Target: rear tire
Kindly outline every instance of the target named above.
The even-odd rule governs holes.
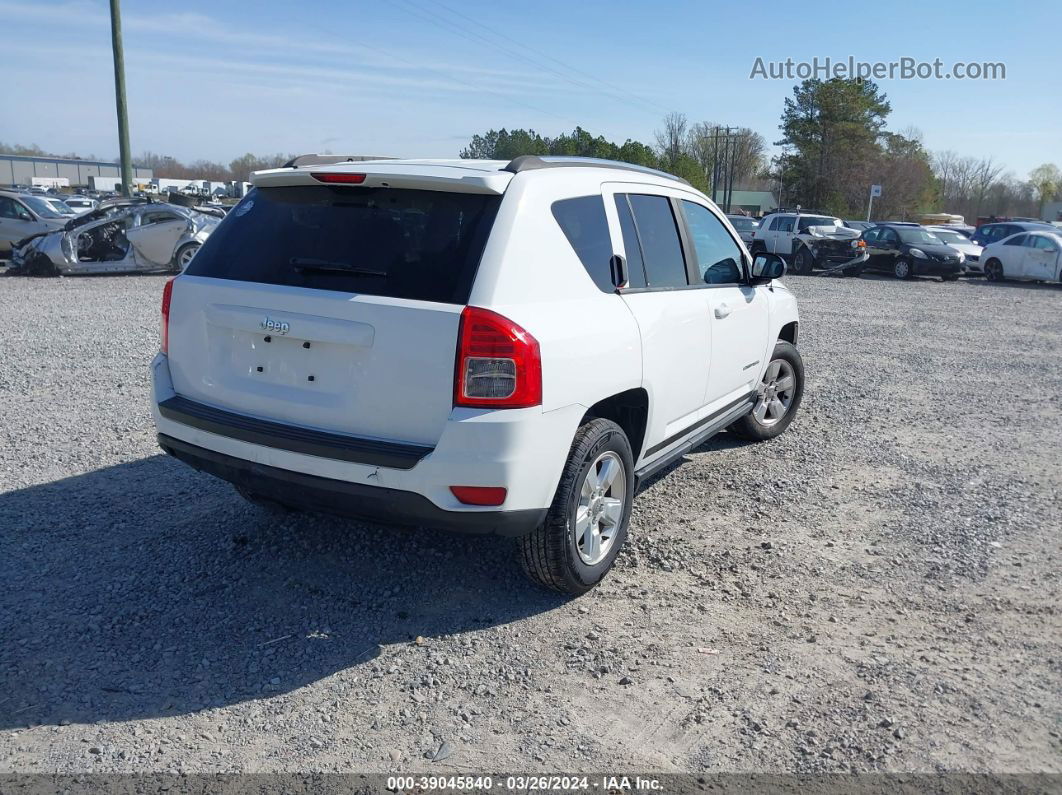
[[[543,523],[531,533],[519,539],[519,550],[522,567],[529,578],[538,584],[561,593],[578,596],[587,592],[600,582],[611,568],[626,538],[632,508],[634,484],[633,455],[626,434],[617,424],[609,420],[597,418],[585,422],[576,433],[553,500]]]
[[[778,436],[786,430],[792,422],[801,403],[804,389],[804,366],[798,349],[790,343],[781,340],[776,343],[772,356],[758,390],[759,394],[753,411],[729,427],[730,431],[742,438],[754,441],[764,441]]]
[[[46,256],[38,253],[24,266],[25,272],[32,276],[39,277],[58,277],[60,274],[58,267]]]
[[[807,275],[813,272],[814,268],[814,257],[806,247],[801,247],[796,253],[793,258],[793,262],[792,273],[799,275]]]
[[[179,273],[183,271],[200,248],[200,243],[189,243],[180,247],[176,252],[171,264],[174,271]]]

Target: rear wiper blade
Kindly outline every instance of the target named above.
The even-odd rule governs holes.
[[[385,277],[389,274],[382,270],[365,267],[350,263],[320,259],[295,257],[289,260],[289,264],[294,266],[296,270],[325,271],[355,273],[353,274]]]

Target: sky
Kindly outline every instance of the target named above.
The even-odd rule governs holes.
[[[333,153],[414,157],[455,157],[473,134],[493,128],[532,128],[549,136],[581,127],[619,142],[629,138],[651,143],[665,113],[677,110],[693,120],[749,127],[775,143],[784,100],[798,80],[749,79],[757,57],[770,61],[855,58],[864,62],[941,59],[945,72],[956,62],[1003,62],[1006,80],[878,80],[892,106],[888,130],[920,129],[927,149],[995,159],[1020,179],[1044,161],[1062,164],[1062,106],[1058,87],[1062,62],[1057,42],[1062,14],[1061,2],[893,2],[860,14],[858,3],[770,4],[674,0],[665,3],[610,0],[382,0],[225,0],[123,0],[123,25],[132,151],[227,162],[244,153]],[[107,0],[0,0],[5,75],[0,85],[0,141],[111,158],[118,152]]]

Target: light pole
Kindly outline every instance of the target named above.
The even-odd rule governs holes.
[[[132,171],[129,137],[124,70],[124,59],[121,29],[120,0],[110,0],[112,49],[113,53],[114,71],[120,157],[121,189],[122,195],[129,196],[131,191]]]

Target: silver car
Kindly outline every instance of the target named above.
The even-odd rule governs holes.
[[[4,254],[13,248],[16,242],[30,236],[62,228],[67,220],[39,196],[14,191],[0,190],[0,254]]]
[[[956,230],[943,226],[926,226],[925,229],[940,238],[943,243],[962,252],[965,256],[965,263],[967,272],[978,273],[983,273],[983,266],[981,262],[982,246],[970,240],[967,236]]]
[[[69,220],[61,229],[33,236],[16,244],[12,258],[12,271],[33,275],[61,275],[129,272],[178,272],[183,270],[221,219],[218,215],[170,204],[123,198],[102,202],[98,208]]]

